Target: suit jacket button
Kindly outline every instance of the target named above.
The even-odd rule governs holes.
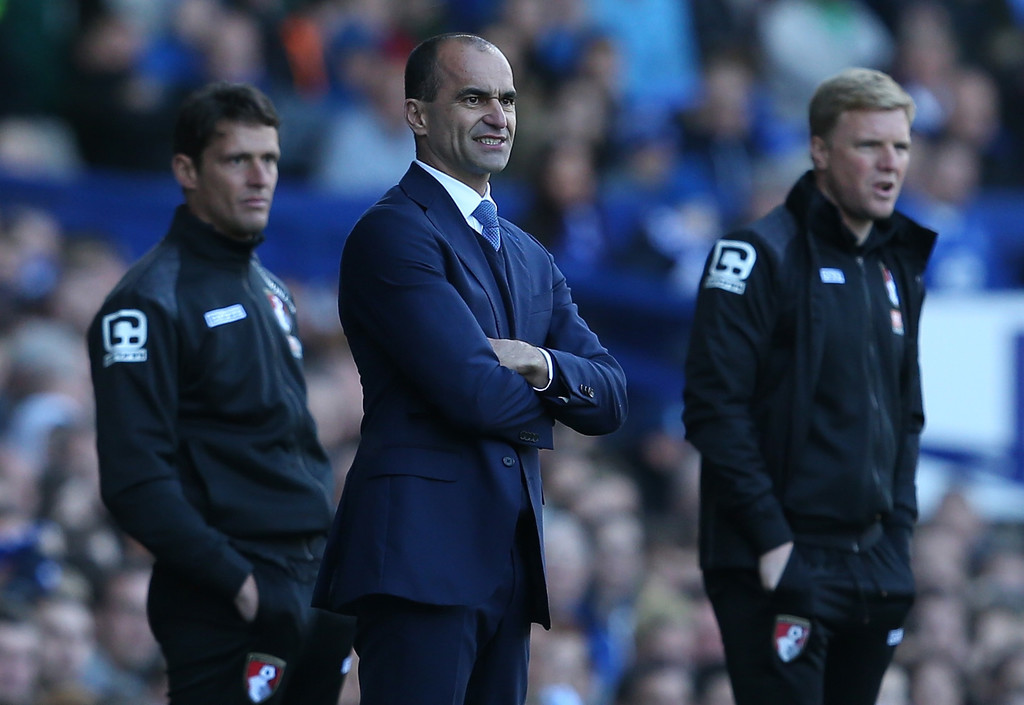
[[[515,459],[511,456],[504,456],[502,459],[502,463],[507,467],[512,467],[515,463]]]
[[[579,387],[579,391],[586,396],[592,399],[595,395],[594,389],[590,386],[582,384]]]

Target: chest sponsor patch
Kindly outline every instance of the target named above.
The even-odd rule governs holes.
[[[135,309],[122,309],[116,312],[105,315],[102,319],[101,324],[105,354],[103,360],[104,368],[116,363],[140,363],[149,360],[146,345],[148,337],[148,319],[142,311]]]
[[[845,284],[845,273],[839,268],[821,267],[819,271],[821,281],[826,284]]]
[[[247,312],[242,304],[234,304],[227,307],[211,310],[204,313],[204,320],[209,328],[213,328],[247,318]]]
[[[248,654],[244,676],[244,684],[249,701],[253,703],[261,703],[272,697],[279,687],[286,664],[283,660],[266,654],[252,652]]]
[[[704,288],[716,288],[736,294],[744,294],[746,287],[746,281],[749,277],[756,262],[756,249],[750,244],[742,241],[728,240],[720,240],[715,243],[703,283]]]
[[[781,660],[785,663],[791,662],[800,656],[805,649],[811,633],[811,624],[809,620],[789,615],[780,614],[776,616],[773,643],[775,651]]]

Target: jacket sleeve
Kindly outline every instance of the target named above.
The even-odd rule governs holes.
[[[132,293],[122,293],[106,302],[91,324],[87,337],[94,391],[101,494],[105,504],[121,528],[153,553],[156,560],[229,598],[234,596],[253,566],[230,545],[226,536],[209,526],[187,497],[180,479],[178,429],[179,337],[171,314],[162,305]]]
[[[448,267],[458,266],[442,248],[431,230],[410,212],[393,210],[366,213],[347,238],[342,258],[340,281],[340,304],[344,326],[357,326],[403,377],[402,382],[428,400],[448,424],[467,433],[498,438],[511,443],[551,448],[553,420],[539,397],[522,376],[500,365],[485,334],[466,301],[447,277]]]
[[[553,305],[551,323],[545,347],[552,356],[555,368],[552,384],[541,394],[554,418],[578,432],[589,435],[599,435],[613,432],[621,426],[627,413],[626,380],[621,367],[602,345],[579,314],[563,275],[549,258],[553,279]]]
[[[753,409],[760,371],[765,368],[780,304],[774,280],[778,264],[749,232],[739,232],[716,242],[707,260],[697,299],[685,366],[684,410],[683,417],[687,437],[701,453],[704,490],[715,504],[715,510],[727,513],[759,555],[793,538],[780,503],[773,493],[773,482],[759,445],[759,433]]]

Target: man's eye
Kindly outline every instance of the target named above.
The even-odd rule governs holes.
[[[479,104],[480,100],[479,96],[467,96],[465,100],[468,105],[474,106]]]

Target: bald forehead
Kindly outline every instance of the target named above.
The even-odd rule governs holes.
[[[495,46],[454,38],[443,43],[438,50],[438,62],[441,69],[448,77],[457,76],[461,77],[481,71],[506,73],[511,80],[512,70],[505,56]]]

